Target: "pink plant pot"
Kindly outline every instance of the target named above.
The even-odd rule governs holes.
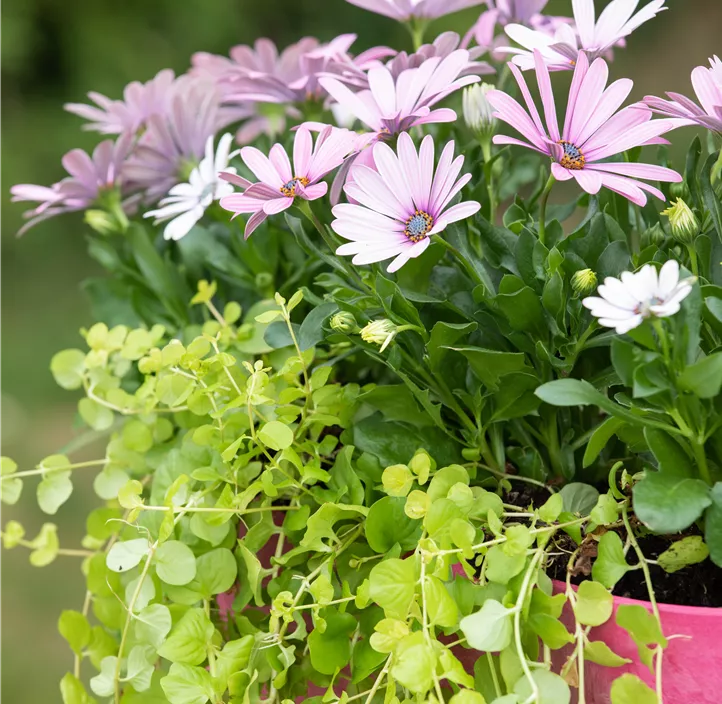
[[[662,664],[664,704],[719,704],[722,700],[722,609],[658,604],[665,637],[680,636],[671,639],[663,655]],[[627,632],[616,624],[616,610],[621,605],[639,605],[652,612],[649,602],[614,596],[614,613],[606,623],[591,630],[590,639],[603,641],[619,655],[633,662],[617,668],[604,667],[590,662],[585,662],[586,704],[611,704],[610,691],[613,681],[625,673],[633,673],[655,689],[655,676],[640,662],[636,646]],[[570,605],[566,604],[561,620],[573,632],[574,621]],[[569,649],[555,652],[554,664],[558,671],[566,660]],[[565,593],[565,583],[554,581],[554,593]]]

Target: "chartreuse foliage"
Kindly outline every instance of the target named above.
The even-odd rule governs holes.
[[[318,701],[555,702],[570,702],[570,682],[583,682],[585,661],[617,666],[626,662],[605,644],[591,639],[588,630],[612,617],[610,588],[629,569],[649,570],[640,552],[636,566],[627,562],[619,536],[601,526],[624,526],[638,549],[627,518],[629,502],[614,484],[603,496],[587,485],[571,484],[536,508],[507,506],[500,496],[501,484],[476,461],[454,460],[457,451],[444,434],[434,437],[428,416],[399,419],[401,404],[385,398],[380,387],[333,383],[334,362],[300,341],[307,323],[296,326],[290,316],[303,297],[265,301],[247,314],[229,303],[221,314],[212,301],[214,287],[202,283],[194,300],[211,312],[210,320],[171,339],[163,329],[95,326],[83,333],[89,349],[60,352],[52,361],[53,374],[63,387],[84,389],[78,412],[92,431],[110,435],[104,459],[74,463],[66,456],[50,456],[35,469],[19,473],[10,459],[3,462],[3,498],[15,501],[27,476],[40,476],[36,497],[42,510],[53,515],[71,494],[73,472],[93,469],[95,491],[104,504],[89,515],[82,549],[61,549],[55,527],[48,523],[34,540],[26,540],[21,525],[10,521],[1,535],[6,548],[28,547],[32,563],[41,567],[60,555],[81,556],[88,589],[81,610],[63,612],[57,625],[73,654],[74,666],[60,684],[64,704],[109,700],[122,703],[290,702],[316,687]],[[599,540],[593,580],[555,595],[544,568],[561,537],[583,545]],[[626,608],[616,618],[638,644],[641,659],[652,666],[667,644],[656,617]],[[278,322],[284,325],[292,346],[275,350],[263,340]],[[550,671],[550,651],[574,646],[561,675]],[[615,685],[615,703],[646,686],[627,676]],[[572,631],[560,617],[566,600],[572,605]],[[686,561],[680,549],[669,557],[671,566]],[[700,559],[700,545],[687,548]]]

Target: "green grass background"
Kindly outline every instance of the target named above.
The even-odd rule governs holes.
[[[89,89],[117,98],[130,80],[147,80],[165,66],[183,73],[193,51],[204,50],[225,54],[231,46],[268,35],[282,47],[306,34],[328,40],[341,33],[358,33],[357,51],[376,44],[408,47],[407,32],[392,21],[363,11],[339,0],[240,0],[4,0],[2,12],[2,454],[14,457],[23,470],[31,467],[44,456],[57,451],[73,437],[75,395],[56,388],[47,367],[54,351],[79,344],[78,328],[92,322],[79,282],[98,271],[85,252],[85,228],[78,214],[45,222],[21,239],[14,237],[21,223],[22,204],[10,204],[8,190],[16,182],[48,184],[63,177],[60,156],[76,145],[91,150],[98,136],[80,130],[81,120],[61,110],[65,101],[83,102]],[[9,704],[53,704],[61,701],[57,683],[73,659],[55,627],[62,608],[80,609],[84,594],[79,559],[65,558],[42,570],[29,567],[26,549],[2,552],[2,698]],[[671,9],[638,30],[610,68],[613,78],[627,76],[635,79],[633,98],[675,90],[691,95],[689,72],[721,49],[722,5],[718,0],[667,0]],[[96,501],[91,490],[91,470],[78,470],[75,494],[56,516],[62,547],[77,547],[84,531],[84,517]],[[32,537],[46,518],[34,504],[34,485],[28,483],[21,504],[3,510],[2,523],[13,517],[22,522]],[[454,29],[463,33],[479,14],[477,8],[439,20],[431,30]],[[673,134],[674,154],[680,160],[692,136],[689,130]],[[570,14],[571,0],[551,0],[548,12]],[[87,458],[101,457],[102,447],[86,449]]]

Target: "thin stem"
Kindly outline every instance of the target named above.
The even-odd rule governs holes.
[[[497,698],[502,697],[502,692],[495,665],[492,654],[487,651],[486,653],[488,665],[490,670],[491,675],[493,684]]]
[[[544,550],[537,550],[531,560],[523,580],[515,607],[514,620],[514,632],[516,649],[522,669],[529,683],[532,693],[530,700],[533,702],[539,702],[540,693],[536,682],[529,667],[523,645],[521,635],[521,619],[523,607],[530,584],[531,584],[532,576],[536,571],[536,566]]]
[[[257,507],[240,509],[221,507],[204,507],[164,506],[147,506],[143,505],[137,507],[141,510],[156,511],[178,513],[231,513],[241,515],[256,513],[282,511],[294,511],[300,508],[297,506],[277,506]]]
[[[699,277],[698,257],[693,243],[687,243],[686,246],[690,259],[690,263],[692,272],[695,277]]]
[[[695,439],[691,439],[691,444],[700,475],[705,482],[711,486],[713,482],[712,481],[711,475],[708,464],[704,447],[704,441],[700,442]]]
[[[473,281],[477,284],[484,284],[480,276],[476,271],[468,260],[450,243],[438,234],[432,236],[433,241],[443,245],[460,263]]]
[[[115,704],[120,704],[121,691],[120,690],[121,668],[124,651],[130,628],[133,618],[133,613],[136,602],[140,596],[143,584],[148,574],[154,555],[161,542],[157,541],[150,547],[144,567],[139,577],[138,582],[127,608],[127,616],[124,625],[119,646],[114,674],[114,698]]]
[[[546,244],[545,238],[546,234],[546,214],[548,199],[556,180],[551,173],[541,194],[540,199],[539,226],[538,230],[539,240],[542,244]]]
[[[496,218],[496,201],[495,186],[493,174],[493,165],[491,162],[492,156],[490,138],[486,137],[480,141],[484,162],[484,173],[487,186],[487,191],[489,199],[489,222],[494,226]]]
[[[70,464],[63,466],[48,468],[42,468],[39,464],[37,469],[18,472],[0,477],[0,482],[6,480],[46,474],[52,472],[63,471],[81,468],[100,466],[108,463],[108,459],[102,459]]]
[[[650,602],[652,610],[661,632],[662,632],[662,624],[649,568],[647,561],[632,530],[628,513],[628,501],[622,507],[622,518],[628,535],[628,539],[636,554],[643,572]],[[656,692],[659,702],[663,702],[662,677],[662,647],[657,643],[656,652]]]

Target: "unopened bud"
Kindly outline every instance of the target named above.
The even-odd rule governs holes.
[[[684,200],[679,197],[673,205],[661,213],[669,218],[671,232],[674,239],[683,244],[691,244],[700,232],[700,224],[698,219],[694,213],[689,207]]]
[[[330,327],[335,331],[340,333],[351,334],[358,333],[360,329],[353,314],[347,311],[341,311],[332,316],[330,323]]]
[[[362,339],[366,342],[380,346],[380,351],[383,352],[393,339],[397,333],[398,329],[396,325],[391,321],[387,319],[380,319],[367,324],[360,332]]]
[[[655,223],[654,226],[642,233],[641,238],[641,244],[642,248],[652,245],[659,247],[663,244],[666,238],[666,235],[660,223]]]
[[[579,296],[585,296],[593,292],[597,287],[598,282],[596,274],[592,270],[587,268],[588,269],[579,270],[572,275],[571,283],[574,293]]]
[[[495,132],[497,121],[493,115],[494,108],[486,97],[488,92],[495,89],[493,85],[485,83],[476,83],[464,89],[462,102],[464,119],[468,127],[482,137],[489,138]]]
[[[110,213],[103,210],[93,209],[85,211],[84,218],[85,222],[95,231],[104,236],[108,236],[118,232],[118,223]]]

